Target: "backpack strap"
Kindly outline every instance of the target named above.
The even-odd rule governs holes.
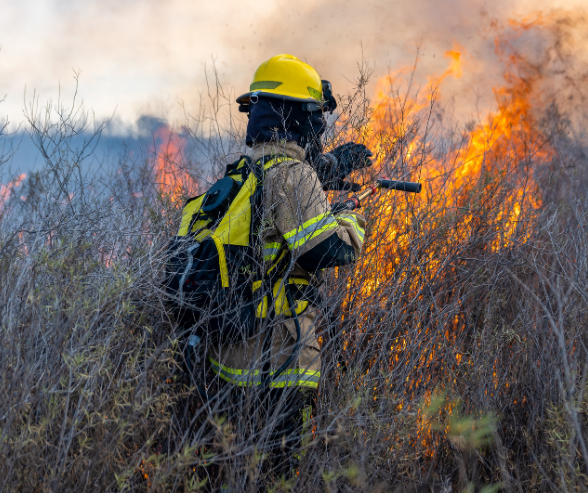
[[[245,166],[249,172],[247,173],[252,172],[260,185],[263,181],[263,174],[264,168],[263,170],[264,162],[262,164],[263,158],[259,160],[254,163],[250,157],[246,156],[245,158],[246,162]]]
[[[239,166],[241,163],[246,157],[245,155],[241,155],[238,160],[232,163],[226,165],[225,177],[233,174],[237,174],[239,171],[238,170]]]

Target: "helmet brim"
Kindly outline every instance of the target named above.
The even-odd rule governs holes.
[[[301,103],[314,103],[320,105],[324,102],[313,98],[299,98],[291,96],[286,96],[281,94],[277,94],[263,91],[251,91],[240,96],[235,100],[239,104],[246,105],[250,104],[251,95],[266,97],[277,99],[300,102]]]

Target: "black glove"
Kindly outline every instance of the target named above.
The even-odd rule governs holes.
[[[343,181],[351,172],[373,165],[369,158],[374,155],[365,145],[349,142],[338,147],[329,153],[320,155],[314,162],[314,166],[320,181],[323,185],[323,190],[350,190],[354,192],[358,191],[360,187],[357,183]]]

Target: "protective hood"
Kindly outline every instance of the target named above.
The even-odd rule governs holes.
[[[257,143],[286,140],[296,142],[302,149],[309,143],[315,147],[318,143],[320,147],[320,139],[326,129],[326,123],[321,111],[308,112],[303,110],[303,106],[299,102],[269,98],[259,97],[254,105],[251,101],[249,107],[249,120],[247,128],[246,143],[249,147]]]

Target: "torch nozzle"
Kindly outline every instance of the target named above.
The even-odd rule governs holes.
[[[379,188],[415,193],[420,193],[423,185],[419,183],[382,179],[378,179],[376,182],[376,186]]]

